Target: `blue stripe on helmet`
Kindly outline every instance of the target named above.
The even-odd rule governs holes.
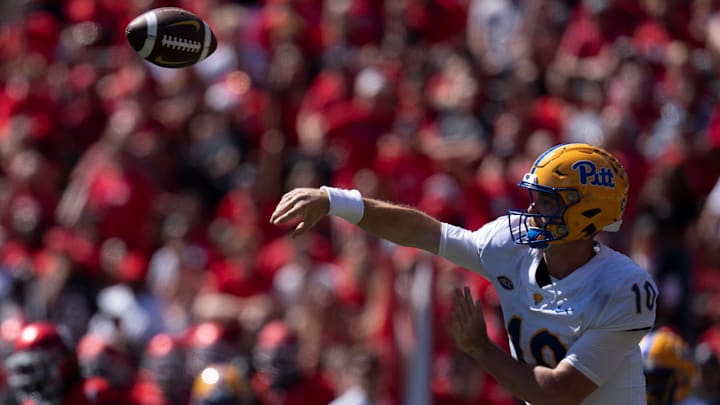
[[[552,147],[547,150],[540,155],[533,164],[530,173],[534,173],[536,169],[538,164],[541,162],[544,157],[556,149],[563,146],[568,145],[566,144],[559,144],[557,145]]]

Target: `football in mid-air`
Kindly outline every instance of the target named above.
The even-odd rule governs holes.
[[[217,46],[217,40],[209,25],[196,15],[184,9],[175,7],[163,7],[150,10],[140,15],[130,22],[126,28],[126,38],[134,50],[143,58],[156,65],[168,68],[178,68],[190,66],[204,59],[213,53]]]

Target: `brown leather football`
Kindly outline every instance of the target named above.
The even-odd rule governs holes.
[[[204,59],[214,52],[217,46],[216,38],[209,25],[196,15],[186,10],[175,7],[163,7],[150,10],[140,15],[130,22],[126,28],[126,38],[134,50],[143,58],[156,65],[168,68],[178,68],[190,66]]]

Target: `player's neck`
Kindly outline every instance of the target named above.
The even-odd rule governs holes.
[[[590,240],[580,240],[564,244],[551,246],[543,252],[543,257],[546,263],[549,274],[554,277],[560,279],[564,278],[589,261],[596,253],[594,247],[594,241]]]

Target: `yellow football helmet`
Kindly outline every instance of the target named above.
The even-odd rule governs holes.
[[[190,405],[237,405],[252,404],[253,398],[252,389],[247,378],[244,377],[238,368],[228,363],[221,363],[207,366],[196,376],[192,388]]]
[[[687,398],[693,385],[697,370],[688,345],[681,336],[667,329],[661,329],[650,333],[641,340],[640,344],[645,372],[647,400],[648,405],[662,405],[678,403]]]
[[[543,249],[550,245],[591,238],[602,230],[614,232],[619,231],[626,202],[629,185],[627,174],[618,160],[602,148],[584,143],[556,145],[540,155],[518,185],[530,191],[532,207],[535,192],[551,196],[556,200],[557,211],[551,215],[531,212],[527,209],[517,209],[509,210],[512,237],[516,244],[526,244],[531,247]],[[514,222],[512,216],[519,216],[519,222]]]

